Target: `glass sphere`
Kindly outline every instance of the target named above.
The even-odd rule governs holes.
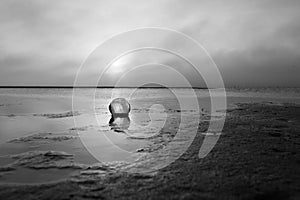
[[[122,98],[117,98],[115,99],[111,102],[109,106],[109,110],[113,116],[124,115],[128,115],[130,111],[130,105],[126,99]]]

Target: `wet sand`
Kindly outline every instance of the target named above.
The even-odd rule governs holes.
[[[46,149],[29,153],[16,152],[14,156],[7,158],[0,169],[0,176],[5,177],[5,173],[12,173],[20,168],[27,170],[66,170],[67,175],[64,180],[51,183],[28,185],[22,185],[0,184],[0,199],[298,199],[300,195],[300,140],[299,131],[300,109],[299,104],[263,102],[265,103],[238,103],[236,108],[228,110],[224,129],[218,143],[204,159],[198,159],[198,152],[208,125],[206,121],[202,121],[196,137],[189,149],[177,160],[169,166],[154,173],[142,174],[125,172],[126,164],[119,163],[114,165],[98,164],[83,164],[74,159],[74,154],[63,151],[50,151]],[[54,135],[41,134],[19,138],[10,142],[16,144],[26,141],[37,142],[41,140],[56,144],[58,148],[61,143],[74,141],[74,135],[65,134],[61,141]],[[89,129],[83,126],[82,130]]]

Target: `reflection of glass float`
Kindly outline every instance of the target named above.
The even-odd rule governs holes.
[[[130,110],[130,105],[126,99],[122,98],[117,98],[115,99],[111,102],[109,106],[109,110],[113,116],[113,117],[120,116],[127,116],[129,114]]]
[[[123,116],[125,117],[112,117],[109,122],[109,124],[112,130],[114,130],[116,132],[124,132],[129,128],[130,124],[130,120],[128,116]]]

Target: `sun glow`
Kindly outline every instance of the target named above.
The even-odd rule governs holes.
[[[125,70],[125,66],[128,62],[128,59],[124,58],[119,58],[121,59],[116,60],[109,68],[107,71],[107,73],[113,74],[117,74],[123,72]]]

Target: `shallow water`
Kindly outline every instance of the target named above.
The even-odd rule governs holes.
[[[0,89],[0,162],[2,166],[14,163],[16,170],[7,172],[0,172],[0,183],[33,183],[49,181],[54,181],[64,178],[79,170],[54,168],[41,170],[38,177],[36,170],[16,164],[15,160],[11,159],[11,155],[18,154],[25,152],[47,151],[51,150],[61,152],[66,152],[74,156],[72,162],[76,163],[91,164],[99,162],[94,155],[90,154],[85,145],[91,146],[101,158],[101,161],[109,162],[114,161],[128,161],[132,162],[143,148],[152,145],[153,141],[148,139],[157,135],[162,131],[176,132],[182,119],[186,116],[190,119],[184,123],[185,127],[192,127],[199,114],[199,110],[204,114],[210,115],[210,99],[208,90],[194,90],[200,106],[198,111],[192,103],[193,97],[189,89],[175,89],[176,95],[167,89],[113,89],[77,89],[77,96],[72,98],[73,89]],[[288,88],[282,89],[265,89],[233,89],[227,90],[227,107],[234,107],[234,103],[247,102],[256,102],[267,101],[281,103],[300,103],[300,90]],[[108,110],[109,102],[116,97],[127,97],[132,94],[130,99],[131,111],[128,119],[118,119],[111,123],[111,116]],[[183,108],[179,100],[185,103]],[[125,155],[121,152],[130,152]]]

